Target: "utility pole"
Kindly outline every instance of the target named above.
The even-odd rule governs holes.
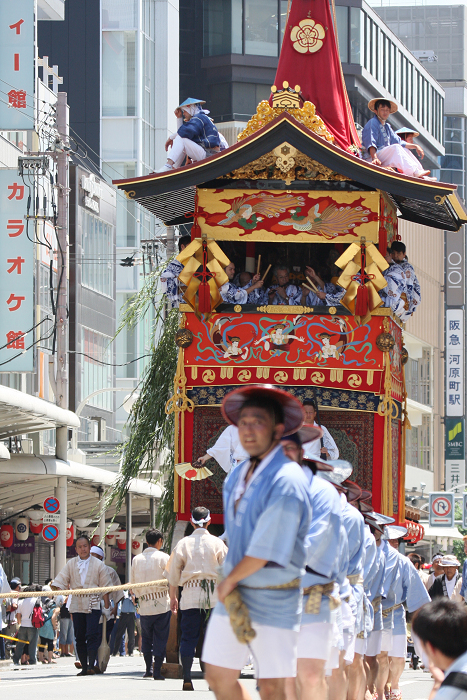
[[[69,209],[69,157],[65,150],[57,153],[58,189],[58,215],[57,222],[58,258],[57,263],[59,291],[57,299],[56,318],[56,352],[57,356],[56,373],[56,402],[58,406],[68,409],[69,386],[68,339],[69,324],[68,319],[68,259],[67,255],[68,241]],[[66,92],[57,92],[57,128],[63,145],[68,145],[69,127],[69,111]]]

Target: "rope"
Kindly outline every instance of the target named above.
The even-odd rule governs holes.
[[[161,587],[168,588],[168,583],[167,579],[163,579],[149,582],[137,583],[129,583],[111,586],[82,589],[66,590],[60,590],[32,592],[19,592],[13,591],[6,593],[0,593],[0,599],[11,598],[18,599],[22,598],[43,597],[55,597],[61,595],[66,596],[70,595],[77,596],[102,595],[110,592],[149,587]]]
[[[3,634],[0,634],[0,638],[2,638],[25,644],[29,644],[29,642],[24,640],[21,640],[15,637],[8,636]],[[36,644],[37,647],[40,647],[47,648],[47,645],[41,644]]]

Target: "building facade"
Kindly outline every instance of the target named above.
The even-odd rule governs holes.
[[[47,54],[52,62],[60,64],[69,101],[71,134],[81,146],[76,162],[89,167],[100,180],[109,183],[114,179],[147,174],[161,165],[164,159],[164,146],[168,136],[176,127],[174,110],[178,103],[178,0],[103,0],[99,2],[67,0],[64,26],[39,27],[39,46],[41,52]],[[141,251],[145,241],[163,240],[156,248],[158,260],[165,259],[165,228],[157,226],[157,221],[140,207],[116,192],[115,242],[111,252],[98,263],[105,270],[111,264],[115,278],[116,311],[117,325],[121,309],[141,287],[144,275],[153,268]],[[111,382],[116,389],[127,389],[130,394],[143,374],[152,336],[152,318],[147,318],[134,332],[124,328],[116,339],[114,361],[117,366]],[[119,440],[128,415],[121,406],[125,393],[120,391],[116,393],[114,426],[121,434],[114,433],[112,442]],[[81,63],[75,60],[79,52]],[[130,262],[121,265],[126,258]]]

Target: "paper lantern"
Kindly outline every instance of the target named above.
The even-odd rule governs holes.
[[[26,541],[29,536],[29,519],[21,515],[16,521],[15,525],[15,529],[16,539],[19,541]]]
[[[41,533],[43,528],[43,524],[42,519],[38,520],[35,521],[31,520],[30,519],[29,526],[30,534],[37,535]]]
[[[105,539],[106,544],[107,544],[110,546],[115,545],[116,541],[116,533],[112,532],[110,532],[106,534]]]
[[[71,523],[67,523],[66,540],[66,546],[69,547],[73,545],[74,539],[74,527],[72,523],[70,522]]]
[[[9,524],[3,524],[0,528],[0,545],[5,548],[11,547],[13,543],[13,526]]]
[[[96,534],[96,535],[93,536],[91,540],[91,545],[94,546],[100,546],[100,536]]]
[[[132,542],[132,555],[136,555],[142,552],[142,548],[143,544],[141,540],[134,539]]]
[[[126,531],[124,530],[118,530],[116,534],[117,541],[117,545],[120,550],[126,550]]]

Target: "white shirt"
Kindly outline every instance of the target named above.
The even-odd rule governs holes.
[[[249,458],[248,454],[241,445],[239,437],[238,428],[230,424],[222,433],[214,445],[205,452],[214,458],[226,473],[227,473],[235,466],[242,461]]]
[[[79,573],[81,581],[81,584],[84,586],[90,561],[91,560],[91,556],[90,554],[88,558],[84,560],[80,558],[78,558],[77,563]]]
[[[260,462],[247,484],[246,485],[245,481],[250,465],[250,460],[246,461],[242,469],[241,475],[238,482],[235,493],[234,500],[235,504],[243,496],[252,483],[271,461],[279,449],[281,449],[281,445],[279,444]]]
[[[448,595],[449,598],[451,598],[455,587],[456,581],[456,576],[452,576],[454,577],[450,580],[449,581],[447,577],[445,577],[445,582],[446,588]]]
[[[154,547],[149,546],[140,554],[134,557],[131,569],[131,583],[140,583],[165,579],[166,577],[164,572],[170,556]],[[170,600],[168,590],[160,586],[153,587],[137,588],[134,591],[139,600],[139,612],[141,616],[161,614],[170,610]]]
[[[37,598],[25,598],[19,600],[17,614],[21,614],[21,621],[20,626],[25,627],[32,628],[32,624],[31,619],[32,614]]]
[[[323,432],[322,438],[324,446],[328,451],[330,460],[334,460],[339,458],[339,451],[335,442],[326,427],[322,425],[320,426],[316,423],[314,423],[315,427],[320,427]],[[303,445],[304,453],[307,458],[319,460],[321,459],[321,440],[318,438]]]

